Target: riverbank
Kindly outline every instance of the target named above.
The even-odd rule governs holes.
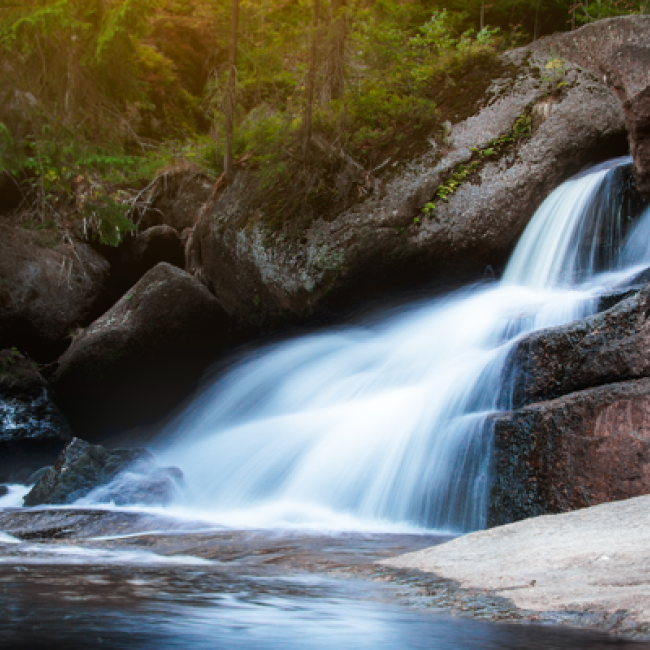
[[[394,568],[421,571],[458,584],[462,590],[509,601],[525,620],[549,621],[605,630],[630,638],[650,639],[650,495],[624,501],[604,504],[569,513],[539,517],[471,534],[434,547],[380,562]],[[496,614],[486,616],[495,619],[500,615]]]

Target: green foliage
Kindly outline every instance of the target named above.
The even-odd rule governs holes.
[[[469,162],[458,165],[438,187],[435,193],[435,198],[447,202],[468,178],[479,172],[487,160],[505,153],[522,140],[531,136],[533,127],[532,110],[529,108],[517,118],[509,132],[488,142],[483,148],[471,148],[472,158]],[[427,202],[423,208],[424,214],[431,217],[435,214],[436,206],[435,202]]]
[[[314,134],[326,145],[312,147],[308,156],[303,155],[302,131],[312,3],[274,0],[248,0],[242,3],[237,70],[237,105],[233,151],[237,166],[254,171],[278,229],[314,210],[324,217],[372,192],[371,175],[387,174],[399,163],[426,147],[430,136],[443,148],[449,144],[443,124],[459,122],[474,111],[490,79],[504,70],[496,55],[505,48],[529,39],[533,32],[540,35],[569,27],[574,5],[578,24],[610,16],[642,11],[640,0],[599,0],[578,4],[564,0],[436,0],[320,1],[321,11],[315,79]],[[213,0],[0,0],[0,167],[13,175],[44,222],[62,225],[78,210],[80,178],[92,187],[93,199],[83,199],[86,222],[96,236],[114,244],[131,227],[126,203],[116,191],[146,186],[160,170],[180,160],[190,160],[216,176],[222,173],[224,96],[230,15],[229,3]],[[484,161],[501,155],[513,142],[492,142],[444,181],[436,200],[447,199]],[[553,94],[565,85],[565,63],[552,52],[542,78]],[[482,6],[488,26],[479,29]],[[423,208],[426,215],[436,210],[433,202]]]
[[[82,210],[84,221],[84,227],[89,235],[94,239],[98,239],[103,244],[116,247],[122,240],[125,234],[134,230],[136,226],[129,218],[129,210],[127,206],[111,197],[105,195],[100,198],[93,198],[85,203]]]
[[[586,24],[597,20],[619,16],[633,14],[639,14],[643,13],[648,9],[647,0],[594,0],[591,2],[586,2],[576,3],[577,9],[576,21],[578,25]]]
[[[558,57],[553,47],[551,47],[550,56],[551,57],[544,67],[544,72],[541,77],[541,81],[547,86],[549,93],[553,93],[567,86],[565,79],[566,77],[566,62],[562,59]]]

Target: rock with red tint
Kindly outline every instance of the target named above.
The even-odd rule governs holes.
[[[494,435],[494,479],[488,516],[488,525],[495,526],[539,515],[564,512],[650,493],[650,378],[594,388],[497,416],[493,419]]]

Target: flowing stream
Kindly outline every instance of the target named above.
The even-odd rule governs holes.
[[[513,342],[531,330],[564,323],[596,311],[600,295],[634,283],[634,276],[650,265],[650,210],[640,204],[631,186],[630,159],[621,159],[590,170],[560,186],[539,209],[521,239],[500,283],[479,284],[441,299],[424,301],[370,323],[286,342],[249,355],[207,387],[167,426],[155,449],[163,462],[181,467],[189,484],[183,502],[168,508],[117,508],[95,495],[70,507],[20,508],[27,486],[11,485],[0,499],[0,646],[4,648],[224,648],[261,649],[294,648],[484,650],[578,650],[650,646],[559,626],[491,624],[489,620],[517,622],[523,618],[507,601],[480,594],[469,595],[433,575],[412,575],[375,564],[376,560],[442,543],[452,534],[484,527],[490,478],[490,435],[485,424],[487,414],[509,407],[509,396],[502,379]],[[545,623],[582,624],[579,618],[549,613]],[[457,603],[463,612],[474,612],[478,620],[449,616]]]
[[[471,287],[443,298],[422,302],[377,322],[297,339],[264,349],[248,357],[216,380],[168,427],[157,450],[164,460],[182,468],[191,491],[187,504],[213,514],[217,521],[238,527],[311,526],[363,530],[426,529],[461,532],[484,528],[490,479],[490,435],[485,426],[486,415],[509,406],[501,381],[509,351],[517,338],[536,329],[563,324],[594,312],[600,295],[613,289],[650,264],[650,209],[644,212],[631,187],[630,158],[614,160],[579,174],[555,190],[540,207],[521,238],[500,282]]]

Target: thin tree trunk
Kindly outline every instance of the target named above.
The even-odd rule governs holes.
[[[64,96],[64,107],[65,121],[70,125],[74,124],[74,114],[75,108],[74,104],[75,82],[75,72],[76,46],[77,36],[73,34],[71,37],[71,44],[69,45],[66,75],[66,90]]]
[[[226,93],[225,112],[225,141],[224,172],[226,181],[230,183],[233,179],[234,175],[234,170],[232,154],[233,137],[234,114],[236,103],[236,74],[238,39],[239,7],[239,0],[232,0],[231,28],[228,67],[228,73]]]
[[[345,0],[331,0],[328,17],[327,40],[327,50],[324,60],[325,71],[320,96],[322,102],[327,104],[332,100],[342,98],[345,87],[345,53],[347,32],[346,17],[344,12]]]
[[[485,25],[485,0],[481,1],[480,22],[480,28],[481,32],[484,29]]]
[[[572,14],[571,31],[575,31],[576,19],[576,6],[575,1],[572,6]]]
[[[310,63],[307,77],[304,122],[304,137],[303,152],[305,159],[308,155],[312,137],[313,124],[312,126],[314,95],[315,77],[317,61],[317,40],[319,13],[319,0],[313,0],[313,20],[311,34],[311,42]]]

